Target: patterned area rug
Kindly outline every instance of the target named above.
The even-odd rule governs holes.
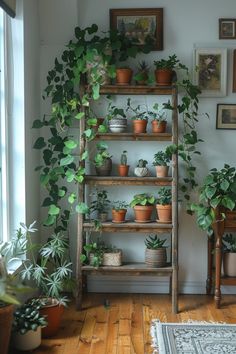
[[[152,324],[151,331],[153,342],[154,353],[163,354],[236,354],[236,325],[201,323],[161,323],[157,320],[154,320]]]

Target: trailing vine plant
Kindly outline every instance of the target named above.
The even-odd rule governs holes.
[[[42,151],[43,164],[35,169],[40,171],[40,182],[46,189],[48,194],[41,205],[48,208],[48,213],[44,226],[53,226],[55,232],[67,229],[71,213],[75,211],[89,215],[89,207],[84,203],[79,202],[77,193],[68,191],[68,183],[78,184],[83,183],[85,174],[84,161],[88,159],[88,151],[80,152],[79,148],[78,133],[74,134],[71,128],[78,128],[78,121],[86,116],[86,126],[84,137],[86,141],[92,141],[97,133],[94,128],[97,124],[97,120],[90,106],[91,101],[99,99],[100,93],[100,86],[103,81],[102,68],[106,68],[109,77],[115,77],[115,63],[136,56],[138,52],[148,53],[152,47],[152,41],[148,41],[143,47],[137,46],[116,31],[111,31],[101,36],[97,35],[98,29],[97,24],[83,29],[75,27],[75,40],[69,42],[66,49],[62,54],[60,59],[56,58],[54,68],[47,73],[47,86],[44,92],[44,99],[50,98],[52,110],[50,116],[44,115],[43,119],[34,121],[33,128],[42,128],[47,129],[47,138],[43,136],[39,137],[33,147]],[[107,128],[103,125],[99,125],[99,131],[104,132]],[[64,207],[66,198],[68,207]],[[85,77],[89,78],[87,83]]]

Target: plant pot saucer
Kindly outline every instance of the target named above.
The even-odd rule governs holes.
[[[172,222],[172,220],[165,221],[161,221],[158,219],[157,218],[156,222],[162,224],[171,224]]]
[[[133,220],[137,223],[149,223],[153,221],[151,220],[135,220],[137,219]]]

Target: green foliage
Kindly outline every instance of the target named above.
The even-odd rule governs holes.
[[[130,207],[132,207],[132,208],[137,205],[144,206],[149,205],[154,205],[156,200],[154,196],[151,196],[145,193],[141,193],[143,194],[138,194],[134,196],[132,201],[130,203]]]
[[[164,205],[170,205],[172,200],[172,192],[170,188],[163,187],[159,189],[158,193],[157,204]]]
[[[170,161],[170,157],[168,153],[165,151],[159,151],[154,155],[154,159],[153,164],[155,166],[167,166]]]
[[[44,316],[40,314],[40,309],[42,305],[41,300],[39,299],[32,299],[32,300],[19,307],[14,313],[13,324],[12,330],[15,332],[18,332],[23,335],[24,334],[31,330],[32,331],[36,331],[38,327],[46,326],[47,322]]]
[[[126,114],[125,116],[124,110],[123,108],[119,108],[114,105],[113,106],[111,101],[108,106],[107,113],[106,117],[108,121],[115,118],[116,119],[122,118],[126,118]]]
[[[108,145],[103,142],[100,142],[96,144],[97,152],[94,158],[94,163],[96,167],[99,167],[103,165],[105,160],[106,160],[112,157],[108,152],[107,149],[108,149]]]
[[[149,111],[147,112],[149,116],[152,120],[157,120],[158,122],[162,122],[167,120],[166,113],[165,109],[162,107],[157,103],[156,102],[153,106],[152,111]]]
[[[136,106],[137,107],[131,105],[131,98],[128,98],[127,101],[127,107],[126,112],[131,111],[133,116],[132,115],[132,119],[139,120],[144,120],[148,121],[147,108],[145,105],[140,105],[140,104]],[[145,106],[145,110],[142,110],[141,106]]]
[[[80,256],[81,263],[88,263],[92,265],[93,267],[97,268],[102,265],[103,261],[103,257],[104,253],[109,252],[117,252],[118,250],[113,246],[108,246],[99,240],[96,241],[98,242],[93,242],[87,243],[83,248],[85,253]]]
[[[179,62],[179,60],[175,54],[169,56],[168,59],[163,59],[155,61],[154,60],[154,64],[156,68],[157,69],[169,69],[173,70],[174,69],[178,66]]]
[[[127,152],[125,149],[121,155],[120,161],[121,165],[127,165]]]
[[[190,207],[191,212],[196,212],[197,216],[197,224],[202,230],[206,230],[208,234],[212,234],[212,223],[216,221],[216,209],[220,210],[221,219],[225,217],[224,211],[228,209],[232,211],[235,207],[236,201],[236,169],[232,167],[225,163],[224,168],[218,170],[215,168],[211,169],[209,174],[205,178],[203,184],[200,189],[199,202],[197,203],[192,203]]]
[[[127,202],[123,201],[114,201],[112,204],[112,209],[116,210],[117,211],[127,209],[129,205],[128,206]]]
[[[138,162],[137,167],[141,168],[145,168],[147,166],[148,162],[148,161],[143,159],[139,159]]]
[[[107,212],[107,210],[110,204],[110,199],[109,201],[107,193],[108,194],[106,190],[101,190],[100,192],[97,188],[96,191],[92,193],[92,195],[94,198],[94,199],[91,203],[90,208],[90,212],[96,211],[99,213],[103,213]]]
[[[166,239],[162,240],[156,235],[153,236],[153,238],[150,234],[147,239],[146,237],[145,244],[148,249],[156,250],[157,249],[164,248],[167,246],[164,246],[164,245],[166,241]]]
[[[236,236],[230,233],[231,234],[227,234],[223,235],[223,239],[222,240],[223,244],[223,248],[224,252],[229,252],[236,253]]]

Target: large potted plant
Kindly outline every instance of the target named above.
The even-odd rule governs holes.
[[[37,230],[34,223],[28,227],[21,222],[21,228],[17,230],[16,237],[12,238],[11,242],[7,243],[4,247],[3,253],[7,258],[12,257],[18,258],[22,262],[21,270],[19,274],[23,280],[29,280],[35,283],[39,291],[42,302],[41,313],[47,317],[48,325],[41,330],[44,337],[49,337],[55,334],[58,330],[60,326],[62,313],[68,299],[63,293],[67,289],[73,289],[74,283],[72,276],[72,264],[69,257],[69,245],[68,238],[61,232],[50,236],[45,243],[39,244],[34,242],[32,236]],[[19,252],[27,255],[27,258],[19,258]],[[37,252],[37,259],[34,253]]]
[[[144,110],[143,111],[141,107],[144,105],[137,105],[136,107],[131,105],[131,100],[129,97],[127,100],[127,107],[126,111],[130,111],[132,112],[132,116],[133,128],[135,134],[144,133],[146,133],[147,126],[148,120],[147,109]]]
[[[157,103],[154,103],[152,111],[147,111],[149,118],[153,119],[152,120],[151,122],[152,126],[152,132],[155,133],[166,133],[167,123],[166,111],[162,108],[159,107],[161,106]]]
[[[158,220],[157,221],[161,223],[170,223],[172,219],[172,192],[170,188],[163,187],[159,189],[158,194],[156,207],[158,216]]]
[[[231,212],[235,209],[236,201],[236,169],[227,164],[225,164],[223,168],[219,170],[215,168],[211,169],[208,175],[206,176],[200,189],[199,202],[190,204],[190,211],[195,212],[197,216],[196,220],[198,225],[202,230],[207,231],[210,236],[213,232],[212,226],[216,222],[220,223],[221,221],[223,224],[227,213]]]
[[[174,70],[179,63],[179,60],[175,54],[170,56],[169,55],[168,59],[163,59],[155,61],[154,60],[154,64],[156,68],[155,72],[156,84],[159,85],[171,85],[174,74]]]
[[[226,276],[235,277],[236,275],[236,236],[230,233],[231,234],[225,234],[222,241],[223,243],[223,267],[224,275]]]
[[[47,322],[44,316],[40,312],[42,304],[39,299],[33,299],[17,308],[14,314],[13,324],[12,329],[12,340],[13,346],[17,349],[26,351],[33,350],[38,347],[41,343],[41,331],[42,327],[46,326]]]
[[[112,161],[111,156],[108,151],[108,146],[107,144],[103,142],[99,142],[96,146],[97,148],[97,152],[94,158],[95,169],[98,176],[108,176],[111,174],[112,168]]]
[[[141,193],[143,194],[138,194],[134,196],[132,201],[130,203],[130,207],[134,208],[135,218],[135,222],[140,223],[146,223],[151,221],[151,217],[155,202],[155,197],[150,195],[146,193]]]
[[[108,208],[110,204],[110,200],[108,198],[107,191],[105,190],[100,190],[96,189],[96,191],[92,193],[92,197],[95,199],[91,202],[90,208],[90,212],[97,212],[97,216],[100,221],[103,222],[107,221],[108,212]]]
[[[167,177],[168,175],[170,158],[166,151],[158,151],[154,156],[153,165],[156,169],[156,176],[159,177]]]
[[[124,201],[114,201],[112,205],[112,222],[115,223],[121,223],[125,222],[125,217],[127,212],[128,204]]]
[[[167,257],[166,250],[166,246],[164,246],[166,239],[162,240],[156,235],[152,236],[150,235],[145,241],[146,248],[145,253],[145,262],[149,267],[153,268],[158,267],[162,267],[166,266]]]

